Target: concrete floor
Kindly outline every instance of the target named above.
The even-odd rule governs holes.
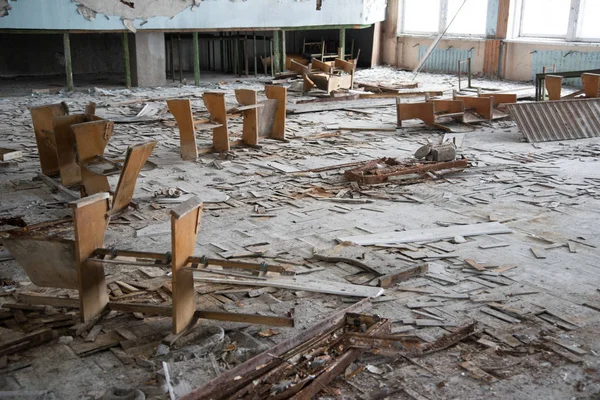
[[[142,205],[136,216],[110,225],[107,244],[140,250],[168,251],[171,243],[167,225],[170,203],[157,210],[151,207],[153,191],[176,186],[199,196],[206,204],[195,253],[217,257],[226,253],[261,249],[264,260],[305,264],[314,251],[331,251],[341,236],[477,223],[497,220],[513,230],[512,234],[470,237],[463,243],[420,243],[411,245],[426,256],[422,260],[409,250],[366,247],[358,250],[385,260],[390,269],[429,262],[430,275],[399,283],[375,301],[370,312],[394,320],[394,329],[403,329],[428,342],[447,334],[450,327],[405,328],[403,320],[421,318],[405,305],[418,301],[442,300],[422,310],[451,325],[477,321],[481,337],[496,343],[498,350],[469,339],[441,352],[412,361],[364,355],[356,364],[377,366],[381,373],[364,372],[348,380],[336,379],[332,384],[348,399],[393,399],[562,398],[600,398],[600,251],[600,143],[598,139],[526,144],[511,120],[482,124],[466,135],[459,151],[475,164],[467,171],[439,180],[404,187],[393,183],[353,190],[340,170],[298,175],[281,171],[308,169],[382,157],[410,158],[416,149],[429,141],[438,142],[444,134],[424,127],[416,121],[394,132],[338,131],[336,126],[395,124],[395,106],[347,111],[331,111],[288,116],[288,143],[263,140],[260,149],[236,148],[225,158],[215,154],[202,155],[197,162],[183,162],[179,156],[178,132],[167,111],[162,122],[139,124],[117,124],[107,151],[112,156],[122,156],[128,145],[147,140],[159,140],[151,159],[158,167],[139,178],[135,197]],[[167,362],[179,394],[207,382],[214,377],[202,338],[166,355],[155,355],[160,339],[169,333],[171,319],[152,317],[139,320],[128,314],[117,314],[103,322],[107,337],[113,327],[125,326],[148,344],[129,353],[135,362],[125,365],[111,350],[83,357],[78,356],[84,339],[56,341],[19,354],[0,373],[0,391],[46,390],[57,399],[99,398],[108,387],[144,388],[152,398],[169,398],[158,389],[162,360]],[[83,109],[88,100],[98,103],[97,114],[110,119],[136,115],[145,102],[119,106],[119,102],[184,95],[193,99],[194,111],[204,111],[200,95],[205,90],[227,90],[228,105],[235,105],[234,88],[262,89],[264,83],[255,79],[205,80],[200,88],[189,86],[0,98],[0,146],[21,149],[25,153],[16,166],[4,167],[0,176],[0,217],[20,215],[30,224],[70,215],[64,199],[35,178],[39,169],[28,106],[67,101],[73,113]],[[241,330],[256,338],[248,347],[272,346],[355,301],[337,296],[279,290],[255,298],[239,292],[234,302],[216,300],[214,293],[234,286],[197,283],[197,302],[201,308],[280,315],[295,307],[296,328],[277,328],[278,334],[266,338],[255,335],[265,327],[203,321],[204,327],[222,328],[231,342]],[[0,278],[17,281],[16,292],[60,293],[33,286],[15,261],[0,262]],[[310,274],[310,278],[343,282],[356,273],[348,265],[311,262],[324,270]],[[518,324],[502,321],[481,311],[491,301],[500,301],[525,315]],[[586,351],[575,364],[542,346],[546,338],[555,338]],[[404,81],[409,74],[385,68],[359,72],[359,80]],[[450,90],[457,85],[454,77],[422,73],[418,78],[424,88]],[[517,265],[488,280],[464,263],[464,259],[498,266]],[[499,379],[494,384],[475,379],[458,364],[468,360]],[[372,200],[370,204],[343,204],[343,208],[326,199],[346,189],[355,198]],[[141,279],[135,268],[108,268],[108,281]],[[504,89],[524,86],[517,83],[477,81],[473,84]],[[222,367],[234,364],[221,349],[212,350]],[[499,339],[503,333],[521,340],[512,346]],[[254,218],[255,207],[263,207],[271,217]],[[13,302],[9,286],[0,302]],[[535,258],[531,248],[541,249],[546,258]],[[289,102],[307,98],[290,91]],[[408,291],[415,287],[444,297]],[[467,293],[471,299],[460,300],[448,298]],[[210,143],[209,135],[201,135],[202,146]],[[484,248],[502,241],[507,247]],[[155,294],[151,301],[164,301]],[[18,370],[19,363],[31,364]]]

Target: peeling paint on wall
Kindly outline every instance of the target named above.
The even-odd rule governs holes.
[[[173,17],[187,8],[198,3],[194,0],[101,0],[76,0],[76,2],[98,13],[102,13],[111,16],[117,16],[126,20],[145,19],[158,16]]]
[[[12,9],[8,2],[8,0],[0,0],[0,17],[4,17],[4,16],[8,15],[8,10]]]
[[[93,10],[81,4],[77,4],[77,9],[78,13],[82,15],[86,20],[93,21],[96,17],[97,13]]]

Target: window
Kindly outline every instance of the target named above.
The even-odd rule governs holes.
[[[571,0],[523,0],[521,26],[520,36],[537,37],[566,37],[568,31]]]
[[[580,40],[591,40],[595,39],[600,41],[600,23],[599,19],[600,15],[600,0],[583,0],[583,4],[581,4],[579,16],[580,28],[577,35]]]
[[[447,31],[448,34],[453,34],[484,35],[486,31],[488,2],[484,0],[467,0],[467,1],[458,14],[457,13],[463,3],[463,0],[448,0],[448,21],[449,23],[456,14],[455,19],[449,27]]]
[[[440,0],[404,0],[404,12],[403,16],[404,24],[403,32],[416,33],[436,33],[439,31],[440,11]]]
[[[514,7],[511,13],[513,32],[513,37],[533,37],[538,38],[561,39],[568,41],[593,41],[600,42],[600,25],[598,18],[600,14],[600,0],[514,0]]]
[[[487,12],[488,0],[403,0],[400,4],[399,32],[405,33],[430,34],[437,34],[443,32],[456,14],[456,17],[447,30],[447,35],[465,35],[484,36],[486,32]],[[461,5],[466,1],[465,5],[461,9]]]

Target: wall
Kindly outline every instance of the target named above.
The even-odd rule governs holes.
[[[483,61],[485,45],[485,40],[469,39],[449,39],[440,41],[440,42],[423,67],[422,71],[453,73],[458,72],[458,60],[465,60],[470,57],[472,58],[472,73],[480,75],[483,71]],[[403,36],[398,38],[398,59],[401,67],[412,70],[418,65],[420,59],[434,40],[432,37],[420,36]],[[466,64],[462,69],[466,72]]]
[[[551,72],[553,64],[557,64],[557,71],[563,71],[591,69],[600,69],[600,44],[560,44],[538,43],[514,41],[508,41],[506,45],[505,78],[512,80],[526,81],[534,79],[535,73],[541,73],[544,65],[548,68],[547,72]],[[570,82],[574,84],[578,84],[578,82]]]
[[[61,34],[10,34],[0,33],[0,47],[5,55],[10,53],[9,57],[0,57],[0,77],[48,75],[61,75],[65,73],[63,39]],[[116,34],[83,34],[71,35],[72,62],[74,74],[107,73],[121,73],[125,70],[120,35]]]
[[[385,8],[386,0],[323,0],[322,10],[316,10],[315,0],[250,0],[242,1],[220,0],[195,1],[199,6],[186,8],[173,17],[167,16],[146,17],[133,20],[131,27],[138,30],[201,29],[262,28],[337,25],[363,25],[381,21],[385,18]],[[7,16],[0,18],[0,29],[98,30],[124,30],[124,25],[121,15],[96,14],[92,20],[85,19],[77,10],[77,4],[69,0],[12,0],[10,4],[12,8]],[[174,0],[153,0],[159,3],[172,3]],[[192,4],[191,0],[182,2]],[[113,3],[117,0],[105,0]]]

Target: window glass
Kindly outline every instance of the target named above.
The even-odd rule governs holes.
[[[584,0],[580,11],[579,20],[581,24],[580,29],[579,36],[584,39],[600,39],[600,0]]]
[[[437,33],[439,30],[440,4],[440,0],[405,0],[404,5],[404,32],[417,33]]]
[[[521,36],[548,37],[566,37],[568,28],[571,0],[524,0],[522,15]]]
[[[480,0],[467,0],[465,4],[460,11],[453,22],[448,29],[448,34],[458,34],[483,35],[486,33],[487,13],[488,2]],[[456,14],[464,0],[448,0],[448,7],[447,22],[449,23]]]

